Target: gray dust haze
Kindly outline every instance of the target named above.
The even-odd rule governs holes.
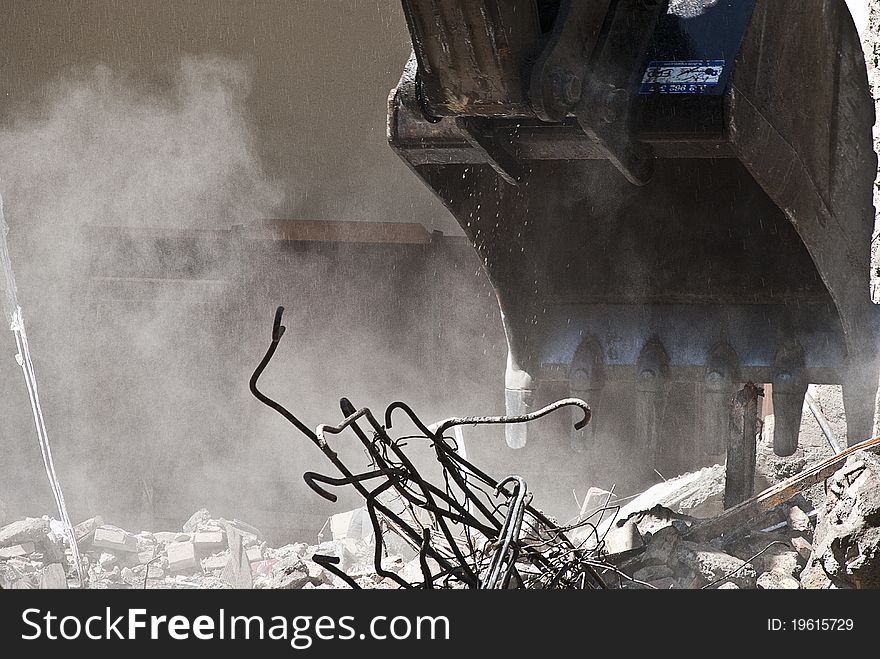
[[[271,240],[246,239],[248,228],[283,215],[291,187],[267,171],[247,100],[253,96],[253,63],[220,55],[183,56],[150,80],[123,66],[75,66],[56,76],[11,110],[0,134],[0,184],[11,229],[9,240],[59,472],[74,521],[99,513],[110,523],[150,527],[178,523],[200,505],[272,529],[315,533],[331,510],[301,483],[303,470],[325,467],[317,450],[247,393],[247,379],[265,349],[275,305],[287,305],[288,336],[265,380],[267,390],[313,425],[339,419],[338,396],[348,395],[359,405],[383,406],[398,397],[417,405],[426,418],[499,411],[503,341],[493,299],[470,247],[459,240],[460,266],[430,264],[416,251],[407,258],[346,244],[297,252]],[[10,516],[45,514],[51,508],[10,334],[0,343],[4,404],[2,490]],[[306,135],[290,148],[319,147],[322,139]],[[410,219],[405,195],[397,219]],[[357,190],[344,203],[358,205]],[[464,303],[474,312],[456,316]]]

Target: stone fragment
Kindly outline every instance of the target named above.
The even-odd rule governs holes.
[[[180,572],[196,568],[199,564],[196,558],[196,552],[195,547],[192,542],[176,542],[168,545],[166,550],[168,561],[168,567],[171,572]]]
[[[153,534],[154,537],[157,543],[162,544],[167,544],[178,541],[178,537],[186,534],[181,534],[178,532],[161,531]],[[189,536],[187,534],[184,540],[188,540]]]
[[[211,530],[209,531],[200,531],[195,533],[193,537],[193,543],[198,551],[207,553],[224,550],[227,546],[224,532],[221,530]]]
[[[98,559],[98,563],[104,571],[110,571],[118,563],[118,559],[114,554],[105,552],[106,553],[102,553]]]
[[[244,548],[242,532],[235,526],[227,525],[226,530],[229,549],[229,559],[220,577],[236,589],[249,589],[253,588],[254,583],[252,570]]]
[[[795,537],[790,540],[792,545],[798,553],[805,561],[809,560],[812,550],[812,546],[809,541],[801,537]]]
[[[675,552],[678,544],[681,538],[679,531],[673,526],[668,526],[654,533],[649,540],[645,553],[639,557],[639,561],[642,566],[665,565],[675,562]]]
[[[699,575],[708,583],[723,579],[732,581],[742,588],[753,588],[757,575],[753,566],[710,545],[705,545],[687,541],[681,541],[678,545],[675,555],[678,560]]]
[[[103,526],[103,520],[100,516],[96,516],[79,523],[74,528],[74,534],[78,546],[82,547],[88,544],[92,541],[96,529]]]
[[[634,520],[628,520],[621,526],[616,526],[610,529],[605,536],[605,549],[610,556],[631,552],[642,548],[645,544]]]
[[[202,567],[205,572],[212,572],[222,570],[225,568],[229,560],[229,554],[217,554],[219,555],[210,556],[202,560]]]
[[[798,506],[792,506],[788,508],[786,516],[789,528],[793,531],[806,533],[812,531],[811,521],[808,515]]]
[[[852,455],[846,462],[826,483],[827,494],[824,507],[820,507],[810,563],[816,562],[836,587],[867,589],[880,589],[880,462],[877,457],[869,455]]]
[[[49,521],[45,518],[25,518],[27,519],[17,521],[3,527],[0,531],[0,547],[7,547],[15,545],[19,545],[26,542],[39,542],[49,531]]]
[[[770,590],[775,589],[799,589],[800,585],[799,581],[790,575],[776,570],[762,573],[757,579],[756,584],[757,588]]]
[[[211,520],[211,516],[207,509],[202,508],[194,513],[184,524],[182,528],[184,532],[190,534],[194,533],[198,530],[200,525],[205,524]]]
[[[663,564],[644,567],[633,572],[632,577],[635,579],[640,581],[651,582],[661,579],[669,578],[674,576],[673,570],[667,565]]]
[[[107,526],[102,526],[95,530],[92,542],[92,546],[98,548],[121,553],[137,553],[138,549],[137,537],[121,529]]]

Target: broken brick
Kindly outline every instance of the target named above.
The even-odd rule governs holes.
[[[192,569],[199,565],[197,560],[195,546],[191,541],[168,544],[167,550],[168,566],[170,571],[177,572]]]
[[[29,541],[36,542],[42,539],[50,531],[48,519],[42,518],[27,518],[12,523],[0,529],[0,547],[7,547],[20,544]]]
[[[209,531],[201,531],[194,533],[193,542],[197,550],[204,552],[211,552],[220,551],[226,549],[225,533],[221,530],[211,530]]]
[[[138,553],[137,537],[123,530],[112,527],[100,527],[95,530],[92,546],[96,548],[105,549],[113,552]]]

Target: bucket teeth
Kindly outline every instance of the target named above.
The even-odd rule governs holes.
[[[669,383],[669,357],[659,340],[651,339],[645,345],[636,364],[636,391],[637,439],[638,445],[645,453],[649,469],[656,466],[659,455],[660,439]]]
[[[802,347],[794,345],[790,345],[782,347],[776,356],[772,378],[772,396],[775,422],[774,427],[773,446],[775,454],[782,457],[792,455],[797,449],[799,432],[803,406],[808,384],[804,374],[804,357]]]
[[[715,348],[710,354],[706,364],[703,380],[702,438],[708,454],[712,456],[719,456],[724,454],[730,427],[731,406],[740,381],[739,360],[732,347],[725,343]]]
[[[601,397],[601,391],[605,382],[604,361],[601,349],[597,341],[590,336],[583,340],[572,361],[569,372],[570,395],[585,401],[594,413]],[[580,430],[575,429],[572,424],[571,437],[571,448],[577,452],[584,452],[593,444],[596,433],[596,425],[595,421]],[[572,421],[580,420],[580,410],[574,410]]]
[[[518,389],[505,389],[505,407],[507,416],[518,416],[527,414],[533,411],[534,392],[530,390]],[[508,446],[513,449],[520,449],[525,447],[528,441],[528,423],[505,424],[505,439]]]

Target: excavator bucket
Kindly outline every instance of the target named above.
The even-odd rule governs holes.
[[[872,143],[874,108],[858,33],[843,0],[403,0],[414,53],[389,101],[389,143],[451,211],[479,254],[498,296],[509,348],[505,385],[508,414],[532,410],[545,385],[560,386],[591,404],[595,423],[571,436],[577,450],[614,435],[653,469],[671,441],[697,460],[726,454],[739,440],[753,456],[755,424],[737,418],[734,401],[770,382],[775,421],[774,450],[781,456],[795,452],[805,392],[809,383],[841,383],[850,445],[871,435],[878,376],[877,315],[869,290],[873,182],[877,168]],[[529,431],[526,424],[508,427],[507,444],[523,448]],[[693,405],[685,421],[672,392],[684,392]]]

